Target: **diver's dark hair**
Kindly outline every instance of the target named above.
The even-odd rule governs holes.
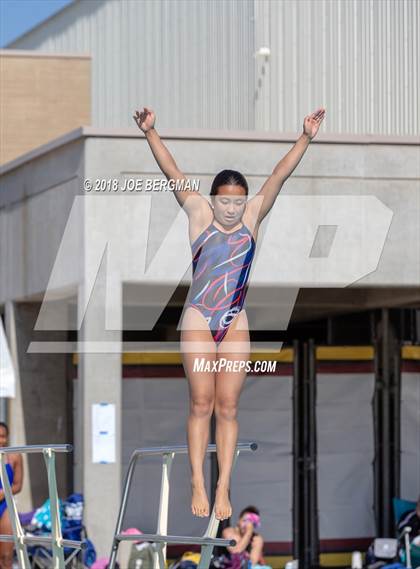
[[[218,173],[215,177],[212,183],[210,195],[217,195],[217,193],[219,186],[228,185],[235,185],[243,187],[245,190],[247,196],[248,194],[248,186],[247,182],[245,178],[240,172],[233,170],[226,169]]]
[[[0,427],[3,427],[5,430],[7,435],[9,435],[9,428],[7,424],[5,422],[1,421],[0,422]]]
[[[239,519],[240,518],[246,513],[253,513],[259,515],[260,515],[260,511],[255,506],[251,505],[250,505],[243,509],[239,515]]]

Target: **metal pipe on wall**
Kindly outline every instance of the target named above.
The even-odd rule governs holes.
[[[310,567],[311,552],[310,549],[310,522],[309,509],[310,499],[309,476],[310,461],[309,452],[310,427],[309,416],[310,411],[309,406],[309,391],[308,387],[309,381],[309,370],[308,343],[304,341],[303,346],[302,362],[303,364],[303,377],[302,385],[303,411],[300,424],[303,431],[303,445],[302,449],[303,467],[303,502],[302,506],[303,514],[303,535],[304,545],[302,554],[302,559],[299,557],[299,567]]]
[[[379,429],[381,422],[381,407],[380,403],[381,395],[381,384],[379,360],[379,340],[375,334],[374,341],[375,348],[374,351],[374,366],[375,388],[372,404],[374,427],[374,447],[375,451],[373,463],[374,483],[374,502],[373,506],[375,517],[377,535],[382,535],[381,499],[381,479],[380,474],[381,470],[382,458],[381,446],[382,442]]]
[[[298,340],[294,340],[293,345],[293,509],[292,513],[293,535],[293,559],[300,559],[301,541],[301,534],[300,530],[301,512],[301,451],[299,421],[300,414],[299,387],[301,380],[302,373],[301,368],[301,361],[300,344]]]
[[[401,352],[402,346],[398,343],[395,349],[393,371],[393,432],[393,454],[392,458],[393,470],[393,496],[400,496],[400,476],[401,454]]]
[[[390,447],[392,441],[391,434],[390,411],[390,367],[389,362],[390,352],[390,332],[389,311],[388,307],[381,310],[382,328],[382,348],[381,353],[382,375],[382,466],[381,470],[382,496],[382,505],[383,527],[384,537],[392,537],[392,522],[390,514],[391,508],[392,498],[390,477],[392,472]]]
[[[319,566],[319,539],[318,516],[317,483],[317,447],[316,442],[317,438],[316,419],[316,349],[314,340],[310,338],[308,348],[308,411],[309,425],[308,472],[309,494],[308,513],[308,517],[310,521],[309,533],[310,563],[311,568]]]

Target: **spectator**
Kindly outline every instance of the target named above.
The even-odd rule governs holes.
[[[411,529],[409,536],[411,543],[415,540],[416,546],[419,542],[420,530],[420,494],[417,500],[416,508],[404,513],[401,517],[398,524],[398,530],[399,534],[405,527],[410,527]]]
[[[13,494],[20,492],[22,487],[23,473],[23,463],[21,454],[6,454],[6,469]],[[4,492],[2,485],[0,480],[0,534],[7,535],[13,535],[11,523]],[[14,546],[13,542],[0,542],[0,569],[12,569],[13,559],[13,552]],[[4,447],[8,446],[9,429],[6,423],[0,421],[0,447]]]
[[[240,513],[237,525],[234,527],[231,526],[224,529],[222,533],[223,538],[228,539],[235,539],[237,543],[234,547],[227,546],[227,550],[230,552],[231,563],[230,567],[233,569],[247,569],[250,561],[252,567],[258,564],[265,565],[263,550],[264,541],[261,535],[254,530],[260,527],[260,511],[254,506],[247,506]]]

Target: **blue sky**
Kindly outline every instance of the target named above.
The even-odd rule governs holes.
[[[64,6],[69,4],[74,0],[0,0],[0,46],[2,49],[5,45],[61,9]]]

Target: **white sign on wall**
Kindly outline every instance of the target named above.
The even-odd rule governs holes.
[[[115,444],[115,404],[105,403],[92,404],[92,463],[114,463],[116,459]]]

